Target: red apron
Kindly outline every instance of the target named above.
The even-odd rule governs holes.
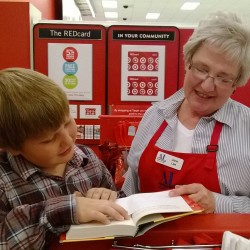
[[[151,192],[160,191],[173,188],[177,185],[181,185],[195,183],[203,184],[209,190],[214,192],[221,193],[218,177],[216,159],[216,152],[218,149],[218,142],[223,124],[219,122],[216,122],[211,139],[210,143],[207,147],[207,153],[203,154],[183,153],[164,150],[155,145],[158,139],[168,125],[166,121],[164,121],[151,139],[141,156],[139,162],[138,173],[140,181],[140,192]],[[167,166],[159,162],[158,158],[160,153],[164,158],[167,153],[170,157],[176,157],[184,161],[180,170]]]

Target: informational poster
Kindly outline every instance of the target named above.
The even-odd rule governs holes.
[[[101,105],[80,105],[80,119],[98,119],[98,118],[101,114]]]
[[[59,85],[63,88],[66,93],[69,100],[92,100],[93,96],[92,67],[92,44],[76,44],[54,43],[48,43],[48,76],[52,79]]]
[[[75,119],[78,119],[77,113],[79,113],[77,111],[78,107],[79,106],[75,105],[70,104],[69,107],[71,116]]]
[[[165,73],[165,46],[127,45],[122,45],[121,80],[121,101],[159,101],[164,99]]]

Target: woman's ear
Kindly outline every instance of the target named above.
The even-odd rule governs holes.
[[[234,89],[232,93],[233,94],[236,92],[237,86],[234,86]]]
[[[185,73],[189,70],[191,69],[191,61],[185,61],[184,63],[184,67]]]

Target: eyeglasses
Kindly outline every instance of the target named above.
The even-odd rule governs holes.
[[[228,88],[233,86],[233,84],[238,80],[236,79],[229,79],[224,77],[218,76],[210,76],[208,71],[198,66],[196,66],[191,63],[188,68],[195,77],[202,81],[204,81],[208,79],[208,78],[212,78],[213,80],[214,85],[215,85],[220,88]]]

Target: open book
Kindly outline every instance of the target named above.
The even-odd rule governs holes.
[[[130,216],[130,220],[118,221],[111,221],[111,223],[107,225],[102,224],[98,222],[93,222],[77,225],[72,225],[67,233],[61,236],[60,241],[61,242],[97,239],[108,237],[133,237],[141,235],[150,229],[165,222],[181,218],[182,217],[196,213],[199,213],[203,211],[201,207],[187,196],[169,197],[169,191],[162,191],[160,192],[135,194],[128,197],[117,199],[116,202],[127,210]]]

